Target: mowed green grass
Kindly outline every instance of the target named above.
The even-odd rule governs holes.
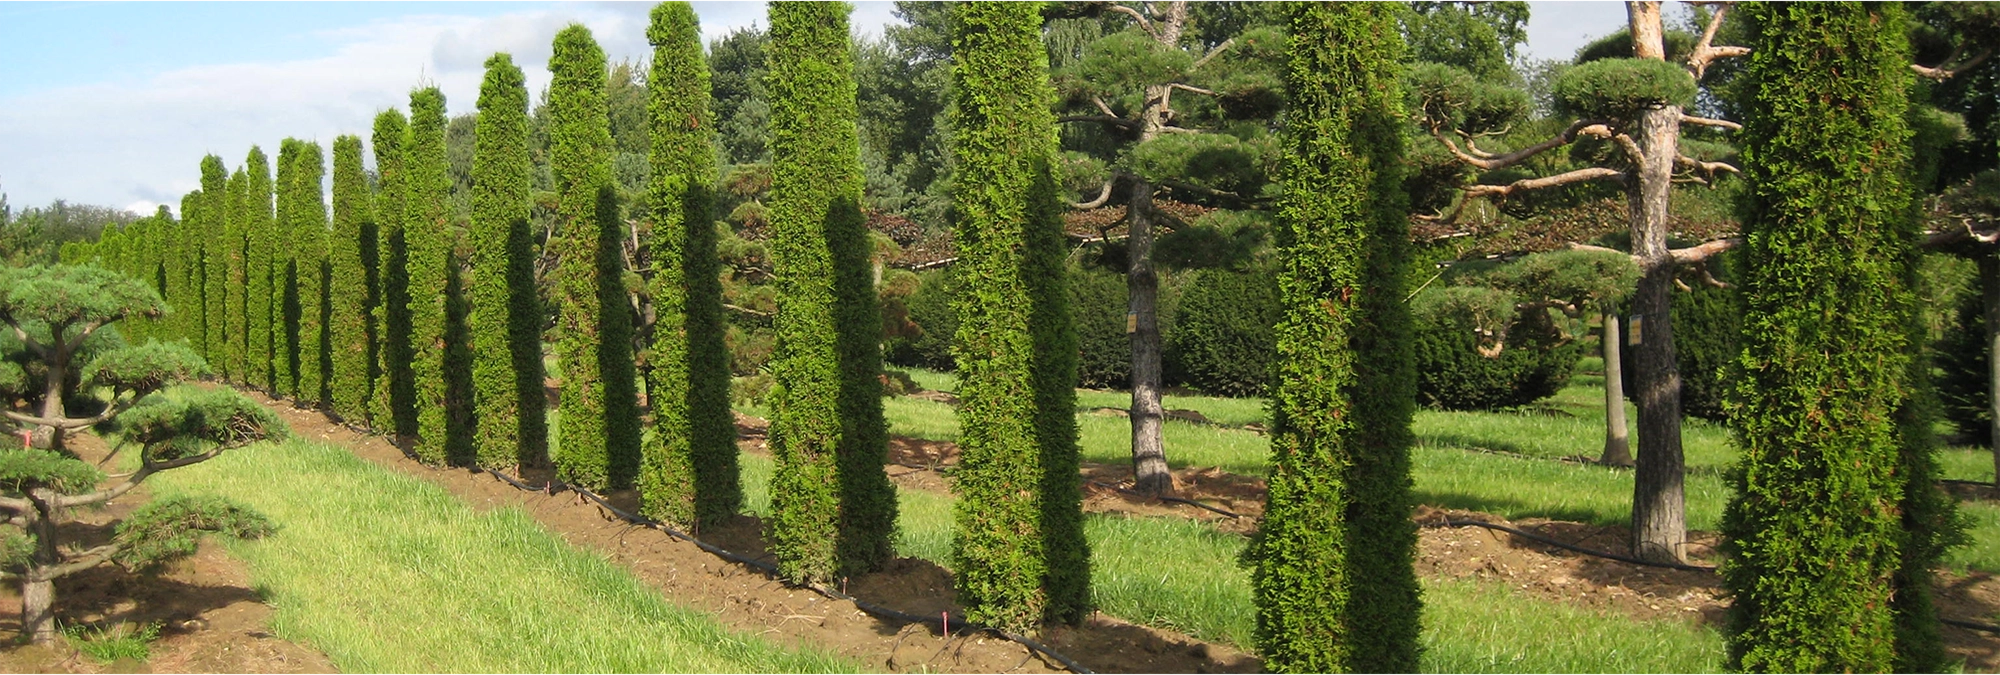
[[[1721,664],[1721,640],[1714,631],[1677,622],[1642,622],[1516,593],[1499,584],[1448,580],[1425,581],[1425,672],[1716,672]],[[1092,548],[1093,600],[1108,615],[1254,651],[1255,612],[1248,569],[1239,563],[1248,539],[1181,518],[1139,518],[1092,513],[1086,520],[1086,535]],[[949,569],[953,498],[925,491],[899,490],[898,554],[930,560]],[[749,512],[767,513],[771,459],[745,454],[743,474]]]
[[[480,513],[437,486],[377,467],[336,446],[296,441],[236,450],[208,463],[163,474],[149,482],[158,494],[221,494],[256,508],[280,526],[276,535],[231,546],[249,564],[255,586],[277,610],[272,624],[279,635],[320,648],[345,672],[855,672],[860,666],[825,652],[781,647],[759,637],[730,631],[706,614],[675,605],[622,568],[551,535],[517,507]]]

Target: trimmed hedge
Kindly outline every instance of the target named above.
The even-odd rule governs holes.
[[[1166,360],[1172,380],[1218,396],[1254,397],[1263,395],[1270,385],[1275,352],[1274,329],[1282,315],[1275,275],[1269,270],[1257,269],[1245,272],[1218,269],[1198,270],[1182,291],[1174,309],[1173,330],[1166,334]]]

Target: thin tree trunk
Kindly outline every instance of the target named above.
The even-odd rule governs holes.
[[[1604,448],[1598,463],[1611,466],[1630,467],[1635,464],[1630,451],[1623,389],[1620,344],[1619,316],[1615,308],[1607,308],[1602,314],[1602,349],[1606,414],[1606,434]]]
[[[1676,156],[1680,110],[1676,105],[1643,111],[1639,116],[1638,135],[1644,158],[1629,189],[1634,251],[1639,257],[1641,272],[1633,305],[1641,324],[1632,328],[1640,334],[1635,355],[1639,424],[1632,520],[1632,550],[1640,559],[1656,562],[1683,562],[1686,535],[1683,482],[1684,464],[1681,440],[1680,378],[1677,370],[1670,311],[1675,269],[1666,241],[1673,160]]]
[[[1989,389],[1988,413],[1990,438],[1989,444],[1993,451],[1996,474],[1996,485],[2000,485],[2000,359],[1994,356],[2000,354],[2000,258],[1991,253],[1977,257],[1982,297],[1988,361]]]
[[[54,357],[45,376],[44,397],[39,414],[43,419],[56,420],[66,416],[63,399],[63,380],[66,374],[69,356],[59,334],[65,328],[56,326],[57,335],[53,335],[47,348]],[[35,447],[47,449],[61,449],[63,445],[63,430],[58,426],[45,425],[37,428],[32,435],[32,443]]]
[[[1132,433],[1132,451],[1136,489],[1145,494],[1156,495],[1173,490],[1173,478],[1165,460],[1162,427],[1163,422],[1161,340],[1157,319],[1158,279],[1152,259],[1153,234],[1151,226],[1152,184],[1135,177],[1128,206],[1129,251],[1127,328],[1132,357],[1130,422]]]
[[[54,514],[51,504],[57,495],[51,490],[39,488],[32,491],[33,512],[26,514],[31,520],[26,529],[34,535],[36,546],[31,558],[28,575],[22,584],[22,614],[21,633],[37,644],[52,644],[57,637],[53,618],[54,589],[53,580],[36,577],[35,571],[55,566],[60,560],[56,545]]]

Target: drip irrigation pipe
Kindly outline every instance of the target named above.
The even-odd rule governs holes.
[[[851,602],[867,613],[904,622],[939,626],[946,635],[982,632],[992,632],[1054,660],[1073,672],[1083,675],[1090,675],[1092,671],[1034,639],[996,628],[964,621],[951,621],[948,614],[932,617],[912,614],[878,605],[818,584],[802,584],[801,586],[831,598]],[[759,570],[775,578],[783,579],[776,565],[751,558],[711,545],[661,522],[617,508],[589,490],[552,479],[545,489],[536,489],[490,468],[487,473],[524,491],[555,493],[565,489],[575,492],[626,522],[655,529],[692,544],[706,552]],[[953,623],[962,627],[957,631],[945,631]]]
[[[1096,481],[1086,481],[1090,484],[1131,496],[1155,499],[1164,502],[1188,505],[1207,510],[1234,519],[1241,519],[1242,515],[1193,500],[1165,495],[1150,496],[1140,492],[1117,486]]]
[[[1507,533],[1547,545],[1553,546],[1578,553],[1636,565],[1673,569],[1685,571],[1715,572],[1717,568],[1712,566],[1652,562],[1613,553],[1585,548],[1511,527],[1480,521],[1455,521],[1447,515],[1444,519],[1444,527],[1459,527],[1474,526]]]
[[[2000,626],[1984,623],[1946,618],[1941,618],[1939,622],[1952,626],[1969,629],[1982,631],[1990,633],[2000,634]]]

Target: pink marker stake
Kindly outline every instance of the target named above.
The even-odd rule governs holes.
[[[949,636],[948,612],[941,612],[941,616],[943,627],[943,632],[945,636]]]

